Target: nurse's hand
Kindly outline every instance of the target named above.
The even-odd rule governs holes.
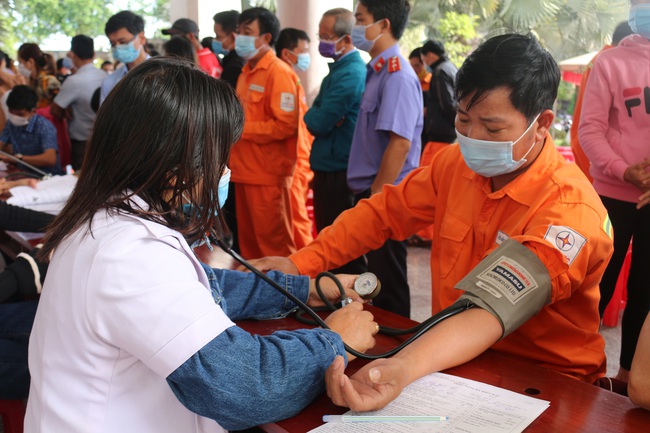
[[[353,302],[339,309],[328,316],[325,322],[331,330],[339,334],[345,344],[359,352],[364,353],[375,345],[374,335],[378,332],[379,326],[374,320],[372,313],[363,310],[363,304],[358,302]],[[356,357],[348,353],[348,360],[352,361]]]
[[[362,368],[350,378],[344,374],[344,363],[342,357],[337,357],[326,372],[326,380],[327,394],[335,405],[349,408],[354,411],[367,411],[381,409],[398,396],[406,385],[406,366],[401,363],[399,359],[393,358],[381,359],[373,361]]]
[[[327,277],[322,277],[319,282],[321,290],[328,300],[333,304],[339,302],[341,299],[341,295],[340,291],[333,280]],[[346,293],[346,297],[350,297],[354,302],[365,302],[353,288],[357,275],[339,274],[336,276],[341,283]],[[307,304],[314,307],[323,306],[324,304],[316,290],[315,283],[315,279],[310,280],[310,292]]]
[[[286,274],[300,275],[298,269],[295,265],[289,258],[276,256],[262,257],[264,258],[250,260],[249,263],[261,271],[264,272],[275,270],[280,271]],[[237,270],[242,271],[249,271],[243,266],[237,267]]]

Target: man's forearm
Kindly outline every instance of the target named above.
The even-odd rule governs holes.
[[[398,177],[406,160],[412,143],[407,139],[392,133],[391,137],[388,145],[383,155],[381,164],[378,172],[371,186],[371,194],[379,193],[384,184],[393,184]]]

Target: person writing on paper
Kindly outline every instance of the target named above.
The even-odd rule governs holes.
[[[233,324],[232,319],[282,317],[295,308],[292,302],[247,273],[208,268],[200,264],[189,246],[206,238],[206,231],[221,238],[224,223],[219,210],[226,198],[229,170],[225,167],[231,145],[240,137],[244,115],[236,93],[227,83],[212,78],[186,60],[154,58],[132,69],[115,87],[99,110],[76,188],[47,233],[39,259],[51,258],[29,344],[30,391],[24,431],[99,432],[219,432],[242,429],[292,416],[324,389],[324,372],[338,354],[345,356],[343,341],[363,351],[373,346],[377,325],[359,302],[353,302],[327,319],[332,330],[319,329],[277,332],[268,336],[253,336]],[[317,305],[309,279],[276,273],[269,275],[301,299]],[[335,298],[333,284],[327,289],[328,297]]]
[[[56,173],[60,172],[57,155],[58,151],[56,128],[45,118],[35,113],[38,99],[37,93],[30,86],[20,85],[13,88],[7,99],[7,104],[9,112],[8,121],[0,136],[0,149],[6,152],[11,153],[18,159],[39,168],[48,173]]]
[[[340,216],[331,227],[322,231],[313,243],[287,258],[267,258],[256,265],[307,275],[333,267],[383,243],[386,238],[404,239],[431,223],[435,227],[431,252],[432,300],[434,314],[459,301],[476,305],[442,322],[392,358],[373,361],[350,377],[345,376],[342,359],[337,360],[327,373],[328,392],[334,403],[359,411],[379,409],[395,398],[405,386],[421,376],[467,362],[489,348],[522,357],[539,365],[590,383],[605,374],[604,339],[599,335],[598,284],[613,250],[608,214],[585,176],[575,165],[567,163],[557,151],[548,132],[554,117],[552,110],[560,79],[559,68],[549,52],[542,48],[532,35],[505,34],[486,40],[466,60],[457,75],[456,96],[459,102],[456,124],[458,143],[438,152],[428,166],[417,169],[396,186],[389,186]]]

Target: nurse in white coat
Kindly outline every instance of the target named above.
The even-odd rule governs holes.
[[[161,58],[149,60],[131,71],[111,93],[99,111],[77,187],[47,235],[41,258],[51,258],[30,341],[29,364],[32,379],[24,430],[31,432],[210,432],[245,428],[294,415],[323,389],[324,372],[337,355],[345,355],[343,341],[363,351],[373,346],[376,326],[371,315],[358,302],[331,315],[327,322],[334,331],[322,329],[280,332],[265,337],[249,335],[231,321],[242,317],[282,317],[296,306],[250,274],[203,268],[188,245],[202,238],[210,231],[219,238],[223,221],[219,215],[220,183],[231,145],[240,138],[243,120],[242,107],[231,88],[184,61]],[[310,279],[275,273],[270,276],[301,298],[315,304]],[[195,211],[183,214],[183,205],[190,203]],[[336,298],[333,288],[327,295]]]

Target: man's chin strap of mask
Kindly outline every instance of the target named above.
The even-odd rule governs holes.
[[[457,302],[469,301],[494,315],[500,321],[503,331],[502,338],[508,335],[540,311],[542,307],[550,303],[552,285],[549,273],[545,266],[533,252],[517,241],[508,239],[486,257],[465,277],[454,288],[466,291]]]

